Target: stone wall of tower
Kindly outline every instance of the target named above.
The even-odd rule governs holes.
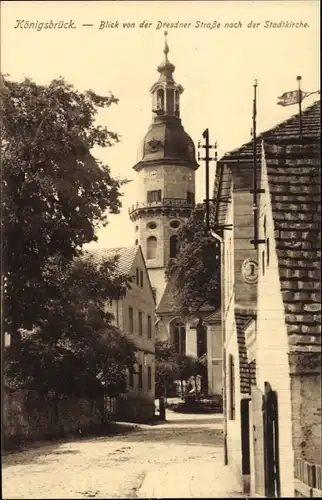
[[[148,269],[163,268],[167,266],[170,256],[170,236],[177,234],[180,227],[185,221],[188,215],[188,210],[185,218],[180,212],[173,209],[169,215],[158,214],[157,211],[153,212],[147,213],[135,222],[135,235],[137,242],[141,247],[146,261],[146,265]],[[151,257],[148,252],[148,239],[151,237],[156,237],[157,243],[155,257]],[[181,224],[177,229],[170,226],[175,222]]]
[[[165,277],[164,273],[170,257],[170,240],[171,236],[176,234],[181,226],[187,219],[191,211],[188,206],[184,207],[174,205],[165,215],[161,209],[162,202],[159,204],[152,204],[151,210],[141,211],[140,215],[135,222],[135,235],[136,243],[141,246],[149,273],[152,286],[157,290],[157,304],[161,297],[165,287]],[[148,200],[148,191],[154,191],[161,190],[161,201],[165,198],[177,199],[187,201],[187,192],[195,194],[195,170],[186,166],[172,164],[168,165],[159,164],[154,166],[145,166],[138,172],[137,185],[138,196],[137,197],[138,207],[147,207],[149,203]],[[155,255],[151,258],[148,249],[148,240],[152,237],[156,238],[156,244]],[[175,221],[178,227],[171,227]]]
[[[187,192],[195,193],[195,173],[194,169],[190,169],[186,166],[178,165],[164,165],[160,164],[155,166],[146,166],[139,171],[137,180],[138,184],[138,197],[137,201],[145,203],[147,202],[147,191],[160,190],[162,191],[162,198],[175,198],[186,199],[187,195]]]
[[[157,290],[157,304],[161,297],[166,284],[165,277],[165,272],[170,256],[170,237],[177,234],[182,224],[186,221],[190,211],[185,211],[185,217],[180,210],[173,209],[166,215],[162,215],[159,211],[144,213],[145,214],[135,221],[135,235],[137,242],[141,247],[145,260],[152,286]],[[151,236],[156,238],[156,247],[155,258],[149,258],[148,249],[148,240]],[[180,223],[179,227],[175,228],[171,227],[172,222]]]

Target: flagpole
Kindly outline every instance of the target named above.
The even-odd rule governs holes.
[[[301,82],[302,78],[301,76],[297,76],[298,86],[299,100],[298,98],[299,108],[299,120],[300,134],[301,139],[302,137],[302,97]]]

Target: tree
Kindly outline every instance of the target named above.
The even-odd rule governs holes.
[[[166,395],[170,387],[173,386],[174,382],[179,379],[179,372],[178,361],[176,353],[173,347],[169,345],[167,341],[162,341],[158,340],[155,344],[155,367],[156,389],[156,393],[160,395]]]
[[[198,375],[204,378],[205,374],[205,369],[201,362],[194,356],[182,355],[178,355],[177,359],[179,380],[181,381],[182,392],[183,394],[183,383],[186,382],[193,377],[196,387],[197,377]]]
[[[45,275],[48,261],[57,256],[68,262],[79,254],[82,245],[96,239],[95,229],[98,224],[106,224],[108,213],[118,213],[120,206],[120,188],[127,181],[113,178],[109,167],[96,160],[90,152],[94,146],[109,147],[119,140],[117,134],[95,124],[95,118],[99,108],[106,108],[119,101],[111,94],[105,98],[90,90],[83,93],[76,90],[62,79],[56,79],[47,86],[38,85],[28,78],[19,83],[2,78],[1,100],[2,128],[1,158],[2,162],[1,188],[2,192],[2,264],[8,280],[9,294],[5,306],[5,315],[10,321],[13,335],[21,328],[33,328],[43,316],[43,308],[51,297]]]
[[[196,382],[196,375],[204,375],[204,368],[200,362],[194,356],[183,355],[176,352],[173,346],[169,345],[168,341],[157,341],[155,350],[156,368],[156,380],[157,392],[162,395],[167,393],[168,389],[177,381],[180,381],[181,385],[181,393],[184,394],[184,382],[187,382],[191,377],[195,377]]]
[[[197,314],[203,306],[208,306],[216,308],[220,307],[220,248],[217,240],[212,237],[209,233],[206,233],[203,221],[203,211],[198,208],[192,212],[190,217],[178,232],[178,252],[176,258],[170,260],[166,273],[167,279],[172,280],[175,292],[176,300],[182,315]]]
[[[98,262],[90,256],[64,265],[57,259],[51,261],[47,267],[46,280],[52,291],[51,296],[56,298],[48,301],[36,329],[22,332],[19,344],[14,342],[5,352],[5,373],[7,385],[13,388],[25,388],[47,393],[51,391],[63,394],[81,396],[94,396],[106,390],[111,397],[126,391],[126,369],[131,369],[136,361],[135,355],[137,350],[134,344],[112,325],[112,315],[106,308],[106,303],[115,298],[122,298],[130,283],[130,278],[119,273],[116,259]]]
[[[100,110],[118,102],[114,96],[102,97],[91,91],[80,93],[62,79],[53,80],[48,86],[38,85],[28,78],[18,83],[1,78],[2,172],[1,182],[2,198],[2,265],[8,285],[5,300],[5,317],[11,323],[12,345],[5,350],[5,376],[7,385],[15,388],[22,387],[44,392],[52,391],[65,394],[92,395],[107,390],[111,396],[124,391],[126,370],[135,364],[135,346],[113,326],[112,316],[106,309],[106,304],[113,299],[122,297],[130,284],[130,277],[119,274],[116,261],[97,262],[83,256],[83,245],[96,239],[95,230],[99,224],[107,225],[108,213],[119,213],[121,186],[127,181],[113,178],[109,168],[94,158],[91,151],[94,146],[109,147],[119,140],[117,134],[95,124],[96,113]]]

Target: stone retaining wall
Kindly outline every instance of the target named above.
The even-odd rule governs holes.
[[[64,396],[54,394],[44,395],[40,395],[35,391],[26,391],[22,390],[12,391],[4,390],[3,419],[3,434],[6,445],[14,444],[23,440],[39,440],[50,437],[59,436],[63,436],[71,433],[84,432],[97,426],[101,425],[104,421],[104,404],[103,399],[71,398]]]

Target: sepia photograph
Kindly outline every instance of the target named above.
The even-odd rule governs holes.
[[[312,0],[6,1],[1,1],[0,115],[1,123],[1,292],[2,497],[6,500],[96,498],[309,498],[322,496],[321,371],[321,204],[320,1]]]

